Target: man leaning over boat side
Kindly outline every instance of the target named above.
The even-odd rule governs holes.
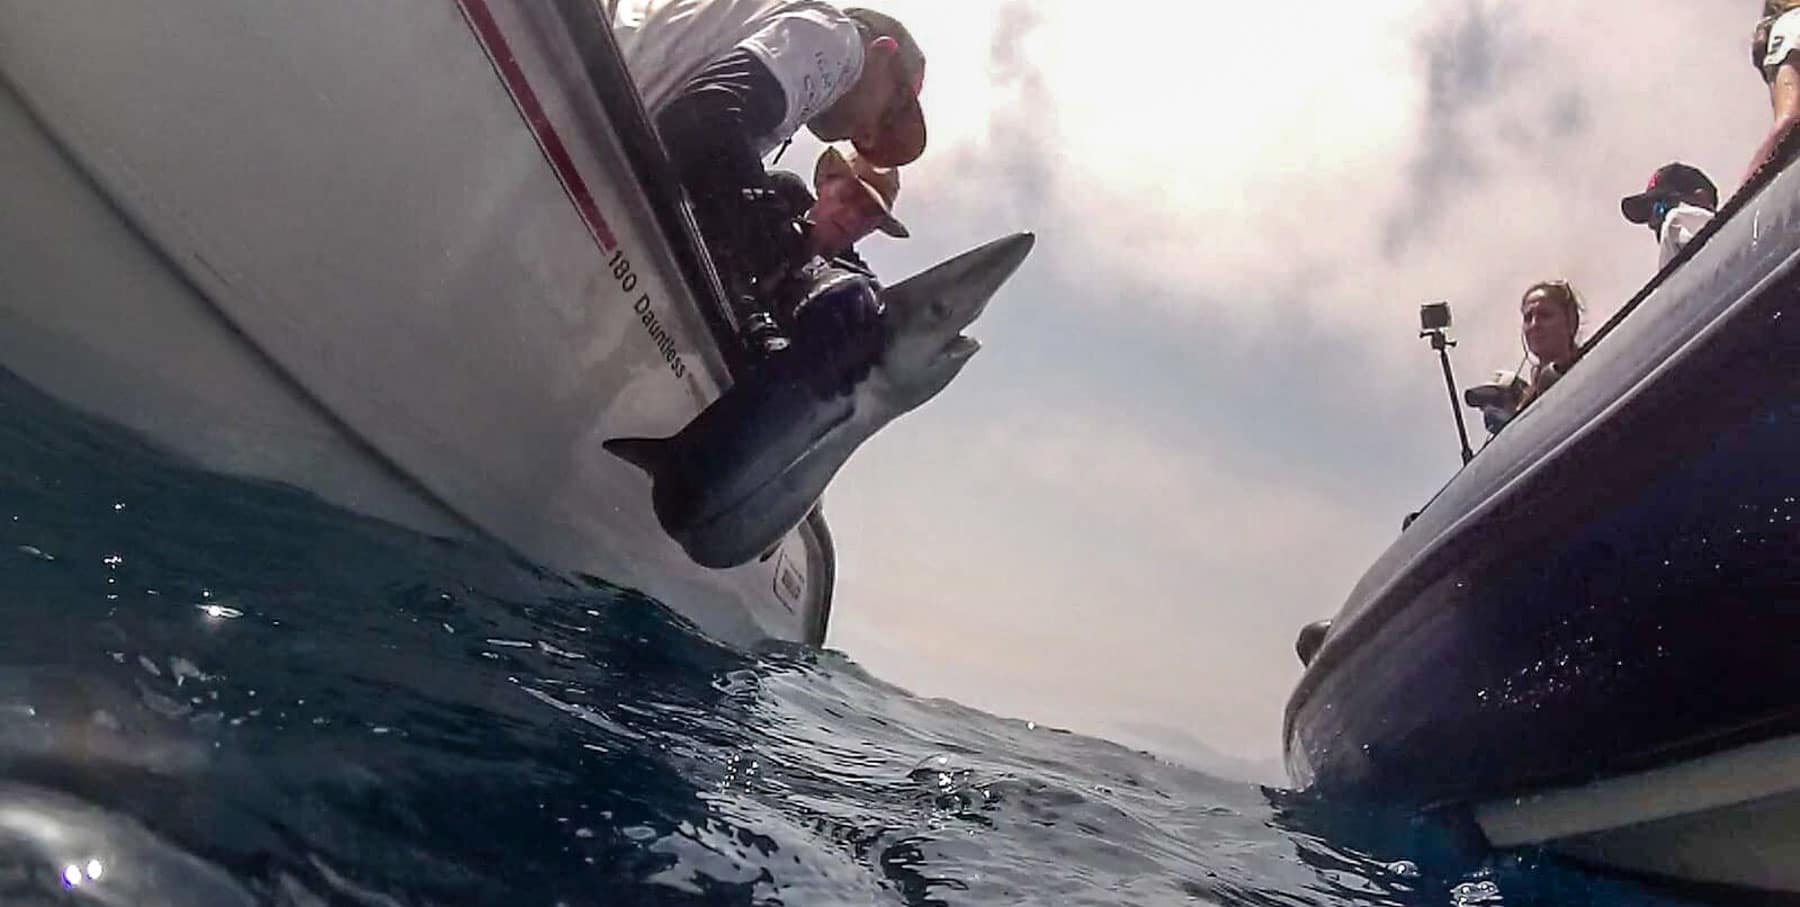
[[[918,98],[924,75],[924,55],[906,28],[890,16],[865,9],[841,9],[820,0],[610,0],[604,5],[622,53],[691,201],[709,248],[736,297],[753,302],[751,324],[771,350],[781,343],[766,320],[769,293],[804,250],[804,236],[760,161],[804,126],[824,141],[851,140],[861,156],[877,166],[896,167],[916,160],[926,147],[926,126]],[[875,330],[879,309],[830,320],[836,328],[854,333]]]

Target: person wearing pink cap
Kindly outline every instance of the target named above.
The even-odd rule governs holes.
[[[752,309],[779,283],[788,265],[804,254],[804,232],[773,189],[761,159],[804,126],[824,141],[851,141],[862,158],[881,167],[897,167],[919,158],[927,142],[920,99],[926,58],[908,30],[895,18],[866,8],[841,9],[822,0],[603,0],[617,43],[690,200],[708,247],[735,296]]]
[[[896,167],[913,162],[926,150],[926,124],[919,99],[925,72],[925,56],[908,29],[898,19],[871,9],[837,7],[823,0],[603,0],[616,41],[647,108],[662,128],[672,109],[726,93],[745,106],[737,116],[701,117],[703,124],[736,132],[762,157],[805,125],[822,141],[853,141],[859,153],[879,166]]]

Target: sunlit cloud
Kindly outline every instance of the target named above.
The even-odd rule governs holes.
[[[1519,362],[1516,300],[1528,283],[1551,276],[1575,281],[1597,322],[1652,275],[1656,249],[1647,232],[1620,219],[1616,202],[1669,159],[1699,164],[1729,193],[1768,121],[1767,104],[1745,49],[1757,5],[1747,0],[1664,0],[1576,7],[1557,0],[1257,4],[1112,0],[1103,12],[1072,0],[867,0],[907,21],[927,50],[931,151],[907,172],[900,206],[914,239],[870,239],[862,251],[891,280],[1010,229],[1039,231],[1035,256],[974,330],[988,346],[942,398],[881,434],[853,459],[826,499],[844,563],[831,641],[897,684],[997,711],[1119,736],[1159,724],[1253,757],[1275,752],[1281,704],[1299,669],[1290,646],[1299,624],[1334,612],[1368,562],[1456,465],[1441,377],[1415,332],[1418,304],[1444,298],[1455,306],[1463,382]],[[806,169],[818,145],[800,141],[782,165]]]

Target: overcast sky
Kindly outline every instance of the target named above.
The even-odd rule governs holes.
[[[1037,251],[972,332],[986,347],[943,396],[883,432],[852,459],[825,498],[841,561],[830,643],[887,679],[924,694],[1169,751],[1190,736],[1224,752],[1263,760],[1279,753],[1280,712],[1299,670],[1291,645],[1301,624],[1334,613],[1361,572],[1457,465],[1456,444],[1436,360],[1416,334],[1418,304],[1444,298],[1455,307],[1459,382],[1519,363],[1517,298],[1535,279],[1573,280],[1596,325],[1652,275],[1657,250],[1647,229],[1623,222],[1616,205],[1659,165],[1676,158],[1701,166],[1729,195],[1768,123],[1766,94],[1747,58],[1757,0],[1633,0],[1629,2],[1378,0],[1268,4],[1150,0],[865,0],[906,20],[930,56],[924,99],[932,131],[928,155],[906,171],[899,209],[914,239],[871,238],[861,249],[889,283],[991,237],[1022,228],[1039,233]],[[797,141],[781,164],[807,173],[818,144]]]

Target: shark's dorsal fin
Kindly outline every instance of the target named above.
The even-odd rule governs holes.
[[[666,461],[665,449],[671,441],[665,439],[643,438],[621,438],[604,441],[603,449],[641,469],[654,479],[659,475],[660,469]]]

